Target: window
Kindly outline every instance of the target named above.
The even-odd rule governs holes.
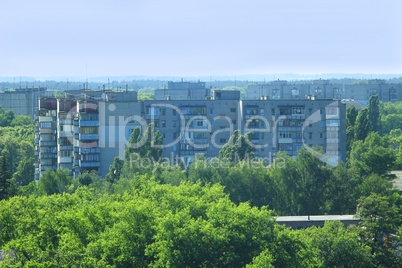
[[[81,134],[98,134],[98,127],[80,127],[79,132]]]
[[[326,108],[326,114],[329,115],[337,115],[338,113],[338,108],[334,107],[329,107],[331,108]]]
[[[210,116],[211,115],[213,114],[213,109],[209,109]]]
[[[264,109],[260,109],[260,114],[263,115],[264,115]]]
[[[271,114],[274,115],[275,115],[275,109],[271,109]]]
[[[177,115],[175,114],[177,113],[175,109],[173,109],[173,115]]]
[[[322,116],[323,112],[323,109],[320,109],[320,113]]]
[[[323,121],[320,121],[320,127],[321,127],[325,126],[323,125]]]
[[[166,121],[164,119],[162,122],[162,127],[166,127]]]
[[[262,127],[266,126],[265,125],[264,121],[261,120],[260,125]]]
[[[284,138],[282,139],[288,138],[292,138],[292,133],[290,132],[284,131],[280,131],[279,134],[279,138]]]
[[[51,128],[51,122],[41,122],[40,124],[40,128],[49,129]]]
[[[220,143],[226,143],[226,139],[222,138],[221,140],[220,138]]]
[[[173,147],[173,151],[176,151],[177,147],[175,144]]]
[[[309,133],[309,139],[312,139],[312,133]]]
[[[234,125],[235,124],[238,122],[235,120],[232,121]]]
[[[236,108],[232,108],[231,107],[230,112],[236,112]]]
[[[312,108],[309,108],[309,115],[313,114],[312,113]]]
[[[323,139],[323,133],[320,133],[320,139]]]
[[[159,121],[155,121],[155,127],[159,127]]]
[[[264,139],[264,133],[261,133],[261,139]]]
[[[159,115],[159,108],[153,107],[147,107],[146,110],[146,114],[149,115]]]
[[[166,115],[166,109],[164,107],[162,110],[162,115]]]
[[[294,108],[292,108],[292,114],[295,115],[301,115],[305,113],[304,110],[304,108],[300,108],[296,107]]]
[[[176,127],[177,125],[177,121],[173,121],[173,127]]]
[[[196,122],[196,126],[201,127],[205,126],[204,125],[204,121],[202,120],[197,120]]]
[[[280,110],[279,108],[280,114],[281,115],[290,115],[291,113],[291,109],[289,108],[281,108]]]

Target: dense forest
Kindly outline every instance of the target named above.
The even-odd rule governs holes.
[[[0,152],[0,240],[0,249],[14,254],[15,259],[9,259],[0,265],[12,265],[17,259],[17,265],[31,267],[216,267],[401,267],[402,198],[400,192],[393,188],[391,170],[402,169],[402,119],[402,103],[381,103],[374,95],[365,109],[358,111],[352,106],[347,110],[347,162],[331,167],[307,150],[301,149],[295,159],[280,153],[275,162],[250,161],[253,155],[251,148],[243,141],[247,136],[234,131],[229,143],[222,148],[217,159],[207,161],[201,154],[187,169],[184,165],[168,166],[158,161],[142,167],[133,157],[155,159],[161,158],[162,150],[150,145],[163,143],[162,135],[151,136],[153,124],[142,134],[137,128],[132,134],[129,144],[148,136],[147,142],[140,148],[127,147],[124,160],[116,157],[106,178],[99,178],[97,174],[85,173],[72,180],[66,170],[46,171],[37,185],[33,180],[33,131],[32,122],[0,114]],[[326,214],[354,214],[363,219],[359,226],[345,228],[340,222],[328,222],[324,227],[299,230],[286,229],[275,222],[275,217],[283,215],[322,215]],[[16,124],[19,120],[26,123]]]

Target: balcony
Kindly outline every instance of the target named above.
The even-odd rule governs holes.
[[[159,119],[159,114],[157,115],[146,114],[145,117],[146,115],[146,119]]]
[[[100,162],[89,162],[81,161],[81,162],[80,166],[83,167],[100,167]]]
[[[44,141],[40,140],[39,142],[39,146],[42,147],[56,147],[57,143],[56,145],[56,141]]]
[[[34,155],[36,156],[39,156],[39,151],[34,151]]]
[[[59,125],[72,125],[73,121],[70,119],[59,119]]]
[[[58,151],[71,151],[73,150],[73,146],[71,145],[60,145],[59,143],[58,147]]]
[[[77,147],[74,147],[74,153],[79,153],[79,149],[81,148]]]
[[[79,121],[79,125],[82,127],[99,127],[99,121]]]
[[[56,170],[57,168],[57,166],[55,165],[41,165],[40,170],[43,171],[47,170],[48,169]]]
[[[294,119],[305,119],[305,114],[292,114],[291,118]]]
[[[183,137],[181,140],[182,143],[189,143],[189,141],[195,144],[202,145],[208,143],[209,139],[210,138],[191,138],[187,139]]]
[[[79,134],[79,139],[82,140],[99,140],[99,134]]]
[[[57,158],[57,153],[40,153],[41,160],[42,159],[50,159]]]
[[[37,138],[34,139],[34,144],[39,144],[39,139]]]
[[[197,154],[206,153],[206,149],[202,150],[188,150],[182,151],[180,152],[180,156],[196,155]]]
[[[59,131],[58,133],[58,137],[60,138],[64,138],[64,137],[68,138],[72,137],[71,138],[73,137],[73,133],[70,131]]]
[[[69,163],[67,164],[73,163],[73,157],[58,157],[58,163],[60,164],[64,164]]]
[[[337,126],[327,126],[326,129],[327,132],[337,132],[341,129]]]
[[[100,153],[100,148],[79,148],[79,153],[84,154],[93,154]]]
[[[289,143],[293,143],[293,139],[291,138],[279,138],[278,141],[278,143],[284,143],[288,144]]]

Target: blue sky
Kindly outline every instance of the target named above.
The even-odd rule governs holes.
[[[85,76],[86,71],[89,77],[113,75],[192,76],[286,73],[312,74],[329,73],[402,73],[402,1],[394,0],[348,0],[326,1],[310,0],[302,1],[294,0],[202,1],[170,1],[88,0],[50,1],[0,0],[0,76]]]

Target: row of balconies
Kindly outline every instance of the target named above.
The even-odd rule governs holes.
[[[100,148],[79,148],[79,153],[84,154],[100,153]]]
[[[40,140],[39,142],[39,146],[42,147],[56,147],[57,143],[56,145],[56,141],[44,141]]]

